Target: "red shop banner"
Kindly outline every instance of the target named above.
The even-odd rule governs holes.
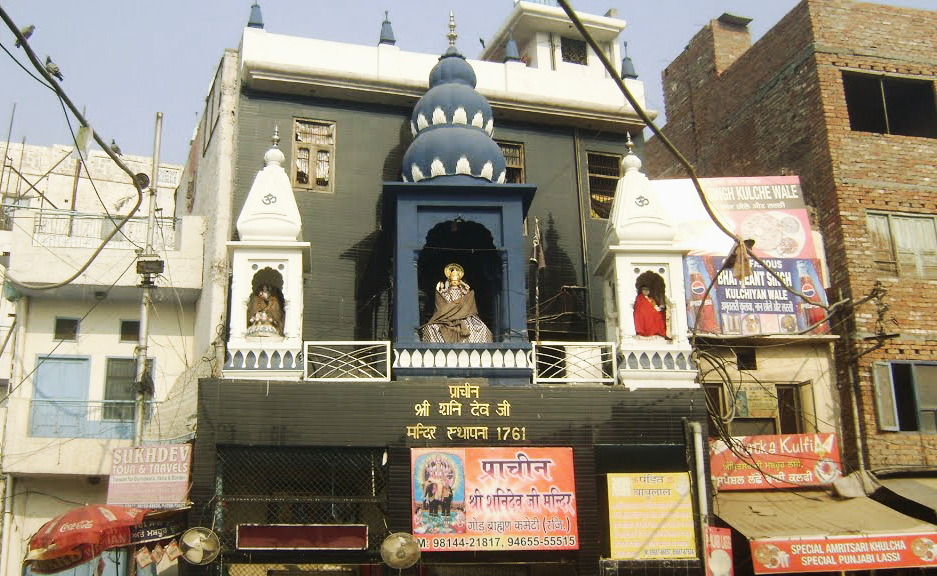
[[[804,434],[731,437],[731,445],[722,439],[710,441],[710,461],[713,484],[720,490],[751,490],[829,485],[842,475],[837,439],[834,433],[821,434]]]
[[[755,540],[751,544],[754,573],[759,574],[810,572],[831,572],[926,567],[934,567],[937,556],[937,533],[918,533],[910,534],[835,536],[823,538],[773,539]]]
[[[733,576],[733,565],[731,535],[731,529],[711,526],[706,526],[706,558],[707,576]]]
[[[411,449],[413,533],[421,549],[427,551],[460,550],[578,550],[578,532],[572,448],[511,447],[507,448],[429,448]]]

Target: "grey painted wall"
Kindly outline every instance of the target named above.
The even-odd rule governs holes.
[[[412,139],[409,127],[410,108],[247,93],[240,94],[234,208],[236,218],[268,148],[275,124],[280,128],[282,150],[292,165],[292,118],[306,118],[336,122],[335,194],[302,191],[295,194],[303,220],[303,239],[312,243],[311,270],[305,280],[304,340],[384,339],[390,337],[390,294],[392,226],[385,226],[381,186],[383,181],[400,181],[400,159]],[[574,339],[603,335],[601,286],[590,277],[601,253],[606,221],[590,219],[585,155],[589,151],[626,153],[623,135],[564,128],[499,122],[496,114],[495,139],[524,143],[526,181],[539,187],[529,212],[528,231],[533,234],[533,215],[540,219],[548,267],[541,275],[541,315],[552,319],[542,321],[543,338],[564,336]],[[582,237],[585,230],[589,263],[584,266]],[[576,138],[579,142],[581,179],[576,171]],[[530,274],[530,317],[533,321],[533,278]],[[584,315],[590,310],[595,322],[590,332]]]

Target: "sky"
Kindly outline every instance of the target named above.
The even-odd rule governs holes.
[[[0,0],[0,6],[20,29],[32,23],[37,29],[28,42],[42,61],[49,54],[64,75],[63,90],[107,143],[114,139],[125,154],[153,155],[156,112],[163,112],[160,162],[183,163],[212,78],[225,48],[237,48],[254,0],[85,0]],[[490,40],[514,6],[514,0],[335,0],[259,0],[267,32],[376,46],[386,9],[400,50],[441,54],[447,46],[448,13],[454,11],[459,36],[457,45],[467,58],[477,58],[482,48],[479,38]],[[628,41],[628,52],[645,87],[647,108],[660,112],[658,123],[664,123],[664,105],[660,79],[662,70],[681,53],[692,37],[710,21],[725,12],[753,19],[749,27],[754,43],[798,2],[791,0],[569,0],[576,11],[602,15],[611,7],[628,23],[620,39]],[[69,128],[57,96],[30,77],[8,54],[0,52],[0,139],[38,145],[71,144]],[[14,47],[14,34],[0,21],[0,45],[33,71],[23,52]],[[882,3],[937,10],[937,0],[895,0]]]

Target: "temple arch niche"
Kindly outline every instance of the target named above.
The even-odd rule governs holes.
[[[426,235],[424,244],[417,259],[417,282],[421,325],[427,322],[433,314],[435,287],[438,282],[445,281],[444,268],[451,263],[458,263],[465,270],[464,281],[474,290],[479,316],[491,330],[495,341],[501,341],[505,323],[500,315],[503,281],[503,269],[501,251],[495,246],[492,234],[483,224],[458,217],[441,222],[432,227]]]

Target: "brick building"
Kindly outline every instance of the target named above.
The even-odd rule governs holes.
[[[932,475],[937,468],[937,328],[929,311],[937,301],[935,289],[937,248],[934,156],[937,151],[937,110],[934,91],[937,72],[937,12],[839,0],[803,0],[752,46],[745,18],[724,14],[702,29],[663,73],[668,122],[663,132],[696,168],[697,176],[799,175],[815,229],[822,231],[830,273],[829,300],[850,299],[834,319],[843,429],[843,461],[854,470],[868,469],[890,490],[876,492],[907,508],[910,499],[925,504],[917,516],[933,522],[936,489]],[[671,158],[657,137],[647,143],[648,175],[653,178],[685,177],[685,171]],[[912,495],[900,485],[914,482],[917,492]],[[897,478],[899,473],[917,478]]]

